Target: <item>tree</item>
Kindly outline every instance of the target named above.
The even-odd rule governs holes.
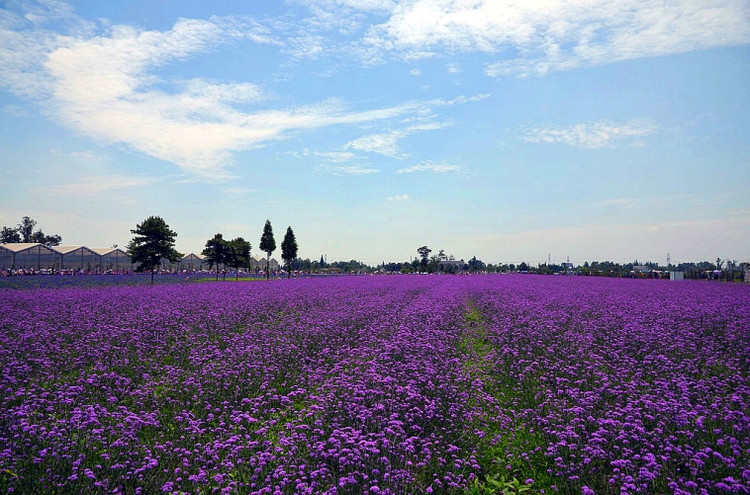
[[[0,243],[17,243],[21,242],[21,236],[17,229],[15,228],[4,226],[0,234]]]
[[[291,269],[293,261],[296,259],[297,255],[298,247],[295,236],[291,227],[289,226],[287,230],[281,246],[282,250],[282,258],[286,263],[288,275],[289,279],[291,276]]]
[[[260,243],[260,249],[267,253],[267,264],[266,275],[267,279],[270,279],[270,257],[272,252],[276,250],[276,245],[271,225],[270,220],[267,219],[264,227],[263,232]]]
[[[214,237],[208,240],[202,253],[209,265],[209,269],[215,266],[216,268],[216,280],[218,280],[219,274],[219,269],[220,265],[227,265],[231,260],[231,254],[229,243],[223,239],[223,234],[217,233]]]
[[[49,246],[56,246],[60,244],[62,239],[60,235],[46,235],[40,230],[32,234],[30,242],[39,243]]]
[[[428,263],[428,259],[429,255],[432,250],[430,249],[426,246],[422,246],[417,249],[418,254],[420,255],[421,261],[421,265],[425,270],[426,268]]]
[[[15,227],[3,227],[0,236],[0,242],[4,242],[11,243],[15,242],[40,243],[49,246],[55,246],[60,244],[62,240],[61,235],[46,235],[40,230],[34,231],[34,227],[37,225],[37,221],[28,216],[24,216],[19,224]]]
[[[178,261],[184,256],[174,249],[175,240],[177,233],[171,230],[162,217],[150,216],[144,220],[141,224],[137,224],[135,229],[130,231],[135,235],[128,245],[127,250],[133,262],[138,264],[136,272],[151,271],[151,283],[153,283],[155,269],[160,266],[162,259],[166,259],[173,263]]]
[[[22,242],[27,243],[32,242],[32,238],[33,230],[37,223],[37,222],[28,216],[24,216],[21,222],[18,226],[17,229],[22,238]]]
[[[230,258],[229,263],[235,270],[237,280],[239,276],[239,268],[244,267],[249,267],[250,258],[251,244],[243,239],[242,237],[238,237],[228,242]]]
[[[469,270],[470,272],[474,272],[483,271],[485,268],[485,264],[474,256],[469,260],[468,264]]]

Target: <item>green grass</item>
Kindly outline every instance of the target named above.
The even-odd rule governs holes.
[[[466,495],[508,495],[526,493],[539,493],[543,488],[547,493],[555,481],[547,472],[549,461],[543,453],[543,448],[525,458],[520,454],[532,452],[538,447],[546,446],[546,440],[540,432],[533,431],[519,419],[515,418],[511,427],[504,429],[494,418],[495,410],[488,407],[481,425],[471,425],[485,431],[485,436],[476,439],[477,461],[483,473],[466,491]],[[533,397],[533,390],[526,389],[534,384],[525,384],[524,388],[497,374],[494,361],[491,357],[493,346],[488,334],[486,319],[479,308],[468,300],[464,318],[464,328],[457,346],[459,351],[464,357],[464,369],[470,377],[481,379],[485,386],[485,391],[491,394],[502,407],[514,402],[523,403],[528,401],[529,396]],[[533,484],[524,484],[526,479],[533,479]]]

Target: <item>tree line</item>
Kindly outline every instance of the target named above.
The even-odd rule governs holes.
[[[128,245],[127,251],[133,263],[137,264],[136,271],[141,272],[151,271],[151,281],[153,282],[154,272],[161,266],[162,260],[166,259],[173,263],[179,262],[184,256],[175,249],[176,232],[169,227],[162,217],[150,216],[130,232],[135,235]],[[238,279],[240,269],[245,268],[250,269],[252,244],[241,237],[225,241],[222,233],[218,233],[206,241],[202,254],[211,269],[215,268],[217,281],[221,266],[234,268]],[[289,225],[281,246],[283,259],[287,268],[288,276],[291,277],[291,267],[297,258],[298,246],[293,230]],[[270,279],[270,256],[277,249],[270,220],[266,220],[260,242],[260,249],[266,253],[266,278]]]
[[[47,235],[40,229],[34,230],[37,224],[37,221],[28,216],[24,216],[19,224],[15,226],[3,226],[0,232],[0,243],[38,243],[50,246],[58,246],[62,241],[62,236],[55,234],[51,235]]]

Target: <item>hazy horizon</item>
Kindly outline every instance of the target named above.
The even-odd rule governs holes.
[[[64,243],[102,247],[127,244],[131,229],[149,215],[160,215],[178,233],[177,250],[200,253],[206,240],[217,232],[251,241],[256,258],[264,220],[270,218],[279,245],[288,224],[295,230],[302,258],[357,259],[371,264],[412,259],[421,244],[465,260],[475,256],[487,262],[526,263],[599,260],[665,262],[668,251],[673,262],[724,259],[750,260],[750,5],[742,1],[619,2],[470,2],[439,0],[293,0],[276,3],[200,3],[11,1],[0,12],[0,139],[5,152],[0,170],[0,225],[16,225],[24,214],[35,218],[46,233],[61,233]]]

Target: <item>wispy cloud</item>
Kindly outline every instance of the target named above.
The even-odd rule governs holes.
[[[447,71],[452,74],[460,73],[461,69],[459,65],[455,63],[450,63],[446,65],[446,67]]]
[[[410,199],[409,195],[407,194],[398,194],[396,195],[389,196],[385,199],[387,199],[387,201],[405,201]]]
[[[379,172],[379,169],[357,165],[340,165],[336,166],[332,165],[322,165],[317,169],[332,175],[343,176],[351,175],[355,176],[368,175],[374,174]]]
[[[421,76],[422,73],[420,69],[415,68],[410,70],[409,74],[415,77]]]
[[[415,0],[390,9],[388,19],[383,23],[371,26],[363,39],[364,51],[371,60],[392,54],[407,60],[438,56],[444,53],[469,52],[475,51],[493,53],[506,49],[521,53],[520,57],[501,60],[486,67],[490,76],[543,74],[550,71],[636,58],[663,55],[750,42],[750,14],[747,2],[740,0],[686,0],[674,2],[643,0],[569,2],[564,0],[554,0],[543,2],[500,2],[492,0],[478,0],[470,2],[441,0]]]
[[[425,122],[413,125],[404,128],[384,133],[378,133],[366,135],[349,142],[344,147],[354,149],[360,151],[375,153],[394,158],[404,158],[408,155],[401,153],[398,147],[398,142],[402,139],[410,135],[418,132],[442,129],[449,124],[438,122]]]
[[[112,175],[108,176],[98,176],[85,178],[79,182],[73,183],[56,185],[45,188],[48,192],[56,194],[81,196],[92,195],[119,190],[149,186],[157,182],[158,178],[150,177],[124,176],[122,175]]]
[[[621,124],[600,121],[602,122],[584,123],[566,127],[552,127],[528,129],[523,136],[523,140],[532,143],[562,143],[570,146],[594,149],[607,146],[618,140],[648,136],[657,130],[653,124],[633,122]]]
[[[341,151],[329,151],[327,152],[313,151],[306,148],[301,151],[292,151],[287,153],[297,158],[308,158],[310,157],[321,158],[327,161],[335,163],[341,163],[350,161],[356,158],[356,156],[353,152]]]
[[[56,120],[88,136],[110,143],[121,143],[148,155],[176,164],[191,177],[206,181],[221,181],[231,177],[229,170],[234,152],[255,148],[285,137],[288,132],[337,125],[350,125],[390,119],[407,114],[426,112],[430,107],[458,103],[453,100],[412,101],[397,105],[360,111],[351,110],[342,102],[334,99],[287,109],[244,109],[248,105],[256,105],[268,96],[262,87],[250,82],[218,82],[201,79],[182,81],[161,80],[155,76],[157,68],[214,49],[217,45],[236,39],[250,40],[257,43],[279,44],[266,28],[251,19],[213,18],[209,20],[180,19],[168,31],[143,30],[123,25],[95,27],[63,36],[39,28],[23,29],[23,17],[10,15],[0,21],[0,84],[23,96],[32,96]],[[387,144],[370,146],[364,140],[352,144],[352,149],[380,149],[390,152]],[[342,161],[351,157],[343,151],[325,158],[331,161]],[[414,127],[404,131],[406,135],[420,129]],[[392,137],[394,147],[401,134]]]
[[[396,171],[397,174],[408,174],[420,172],[428,172],[440,174],[453,173],[459,172],[462,168],[458,165],[434,163],[427,161],[405,168],[401,168]]]

